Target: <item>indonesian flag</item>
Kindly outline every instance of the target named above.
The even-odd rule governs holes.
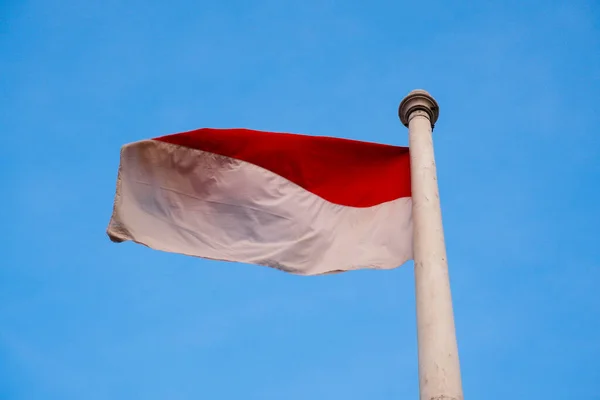
[[[389,269],[397,267],[412,258],[412,230],[410,164],[408,148],[343,139],[240,129],[201,129],[128,144],[122,147],[113,212],[107,232],[113,242],[132,241],[158,250],[211,259],[262,265],[301,275],[314,275],[361,269]]]

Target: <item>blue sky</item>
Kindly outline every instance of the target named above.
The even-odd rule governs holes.
[[[0,2],[0,122],[3,150],[0,162],[3,261],[0,266],[0,399],[326,399],[417,399],[418,391],[415,313],[412,263],[389,272],[363,271],[325,277],[299,277],[262,267],[214,262],[158,252],[131,244],[113,245],[104,234],[111,212],[120,146],[128,142],[201,127],[240,127],[344,137],[406,146],[408,133],[396,117],[398,102],[412,89],[424,88],[434,95],[442,107],[435,142],[465,396],[469,399],[550,399],[595,398],[600,390],[600,297],[597,287],[600,277],[600,112],[600,4],[593,0],[464,2],[452,1],[212,1],[4,1]]]

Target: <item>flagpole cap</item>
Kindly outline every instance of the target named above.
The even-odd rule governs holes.
[[[401,101],[398,112],[399,117],[403,125],[408,127],[410,114],[416,111],[423,111],[428,115],[432,128],[434,127],[439,115],[439,107],[435,99],[425,90],[418,89],[412,91]]]

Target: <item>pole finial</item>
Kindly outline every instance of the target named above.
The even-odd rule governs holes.
[[[398,112],[399,117],[402,123],[408,128],[410,114],[415,111],[424,111],[428,116],[430,120],[432,128],[434,127],[439,115],[439,107],[435,99],[425,90],[418,89],[412,91],[401,101]]]

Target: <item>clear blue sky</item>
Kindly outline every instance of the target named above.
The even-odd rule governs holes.
[[[120,146],[128,142],[200,127],[239,127],[344,137],[406,146],[407,132],[397,119],[397,104],[410,89],[423,88],[435,95],[442,109],[435,140],[465,395],[466,399],[595,399],[600,391],[600,206],[600,4],[596,1],[317,1],[79,1],[0,1],[0,85],[2,261],[0,265],[0,400],[185,399],[417,399],[418,391],[415,313],[412,263],[390,272],[364,271],[324,277],[299,277],[262,267],[215,262],[159,252],[131,244],[111,244],[105,234],[112,207]]]

